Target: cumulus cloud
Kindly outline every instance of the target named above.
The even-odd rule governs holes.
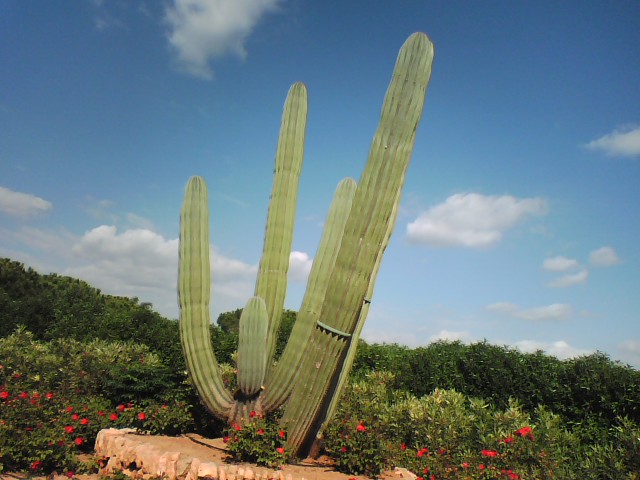
[[[578,267],[579,263],[577,260],[568,258],[561,256],[555,256],[557,257],[548,258],[543,261],[542,269],[555,272],[562,272],[570,270]]]
[[[588,280],[589,273],[587,269],[584,269],[574,274],[567,274],[555,279],[548,283],[548,286],[552,288],[562,288],[584,283]]]
[[[50,202],[32,194],[17,192],[0,186],[0,212],[16,217],[23,218],[28,218],[38,214],[44,213],[52,209],[53,206]]]
[[[586,144],[587,148],[604,152],[608,156],[622,156],[631,157],[640,156],[640,126],[633,126],[624,128],[618,129]]]
[[[589,256],[589,261],[593,266],[602,267],[606,267],[615,265],[621,262],[617,254],[613,248],[608,246],[604,246],[591,252]]]
[[[150,301],[159,312],[173,318],[178,316],[176,287],[177,283],[178,255],[178,239],[168,239],[148,229],[129,229],[120,233],[115,226],[102,225],[87,232],[77,240],[71,249],[76,261],[76,265],[67,269],[64,274],[80,278],[110,294],[139,297],[142,301]],[[243,306],[244,302],[252,295],[257,270],[256,266],[223,255],[216,247],[212,246],[210,252],[212,283],[212,310],[214,315]]]
[[[166,8],[166,20],[170,28],[168,36],[170,45],[176,56],[178,65],[187,73],[205,79],[211,79],[214,75],[208,61],[231,54],[245,59],[246,53],[245,42],[264,14],[276,9],[280,0],[173,0],[172,4]]]
[[[515,343],[516,348],[526,353],[533,353],[540,350],[557,357],[561,359],[566,359],[593,353],[593,351],[581,349],[572,346],[562,339],[554,342],[542,342],[530,340],[523,340]]]
[[[456,341],[469,342],[472,338],[471,334],[466,331],[450,331],[445,329],[429,337],[429,342],[446,341]]]
[[[306,252],[293,251],[290,255],[289,266],[289,279],[293,281],[306,282],[312,267],[313,259],[312,260]]]
[[[554,304],[527,309],[524,309],[512,303],[504,302],[497,302],[486,307],[487,310],[523,320],[536,322],[547,321],[558,321],[570,319],[572,315],[573,311],[571,306],[567,304]]]
[[[444,203],[435,206],[420,214],[416,220],[408,224],[407,229],[408,239],[413,242],[439,247],[452,247],[456,246],[476,248],[490,247],[500,241],[506,231],[510,229],[530,215],[545,215],[548,209],[546,200],[539,198],[526,198],[520,199],[509,195],[495,196],[487,196],[475,193],[464,193],[450,196]]]

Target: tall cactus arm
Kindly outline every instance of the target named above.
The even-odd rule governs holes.
[[[347,350],[344,361],[339,371],[337,381],[332,386],[327,397],[328,405],[325,413],[323,413],[323,421],[316,435],[317,440],[323,439],[324,431],[328,423],[333,417],[338,406],[340,398],[348,380],[355,358],[360,337],[367,318],[374,292],[375,280],[381,265],[382,258],[384,252],[380,251],[371,275],[372,280],[369,285],[365,297],[355,328],[349,340]],[[382,244],[387,244],[392,234],[394,225],[390,222]],[[394,205],[394,210],[391,215],[394,219],[397,215],[401,191],[399,189],[398,194],[398,198]]]
[[[267,338],[268,321],[265,301],[259,297],[251,297],[242,312],[239,322],[239,340],[237,354],[237,380],[240,391],[246,396],[252,396],[261,391],[264,380],[267,364],[267,354],[265,346]]]
[[[386,247],[384,243],[387,230],[395,223],[394,214],[414,144],[416,129],[422,113],[426,91],[430,77],[433,54],[433,45],[425,34],[415,33],[408,39],[400,50],[390,85],[384,100],[380,122],[372,143],[368,161],[358,186],[342,243],[329,284],[319,322],[312,335],[300,369],[299,376],[282,419],[283,423],[289,425],[288,445],[297,452],[309,448],[323,420],[323,413],[328,408],[327,397],[333,383],[337,381],[337,370],[344,360],[350,337],[354,332],[368,289],[372,288],[375,280],[372,276],[378,257]]]
[[[284,351],[279,361],[273,368],[269,375],[262,402],[266,411],[275,410],[285,402],[292,390],[298,369],[305,351],[307,342],[319,317],[322,304],[341,241],[356,189],[356,181],[350,178],[345,178],[338,185],[327,216],[323,233],[312,266],[305,295],[295,323]]]
[[[291,251],[299,181],[303,158],[307,113],[307,91],[305,85],[299,82],[291,86],[285,102],[277,151],[274,180],[268,214],[263,251],[259,267],[255,295],[265,300],[269,320],[267,353],[267,359],[271,359],[275,351],[277,333],[280,323],[287,287],[287,276]]]
[[[232,405],[232,397],[225,388],[212,347],[210,333],[210,312],[209,308],[210,290],[209,225],[208,196],[205,181],[200,177],[191,177],[187,186],[180,221],[178,289],[178,297],[180,309],[180,336],[188,371],[199,396],[207,408],[216,416],[222,419],[227,419]]]

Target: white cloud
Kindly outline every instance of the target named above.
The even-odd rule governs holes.
[[[629,339],[622,342],[618,345],[618,347],[621,353],[621,359],[626,362],[632,365],[636,368],[640,368],[640,340]]]
[[[294,251],[290,253],[288,278],[293,281],[306,282],[312,267],[313,259],[311,259],[307,253],[304,252]]]
[[[560,277],[549,282],[548,286],[552,288],[562,288],[584,283],[588,280],[589,273],[587,269],[584,269],[574,274],[567,274]]]
[[[571,318],[573,311],[571,306],[567,304],[554,304],[528,309],[524,309],[514,304],[506,302],[499,302],[486,306],[487,310],[507,315],[516,318],[529,321],[555,321],[566,320]]]
[[[172,49],[176,55],[179,66],[188,73],[201,78],[212,79],[213,73],[208,61],[230,54],[236,55],[241,58],[246,58],[245,42],[264,14],[275,9],[281,0],[174,0],[172,5],[166,9],[166,19],[170,27],[169,40]]]
[[[475,193],[465,193],[450,196],[444,203],[431,207],[428,211],[421,213],[415,221],[408,224],[407,229],[408,239],[413,242],[426,244],[438,247],[447,247],[458,246],[476,248],[480,248],[492,246],[501,240],[505,232],[530,215],[545,215],[548,209],[546,201],[540,198],[529,198],[519,199],[510,195],[494,196],[487,196]]]
[[[68,269],[66,274],[76,276],[85,280],[108,293],[119,295],[136,296],[144,301],[150,301],[162,314],[175,318],[178,314],[176,287],[177,283],[178,255],[178,239],[166,239],[162,236],[147,229],[130,229],[119,234],[115,226],[102,225],[86,233],[73,247],[73,252],[84,260],[82,265]],[[210,254],[212,281],[212,309],[214,317],[219,313],[241,307],[253,292],[257,267],[222,255],[216,247],[211,247]]]
[[[621,262],[617,254],[613,248],[608,246],[604,246],[591,252],[589,256],[589,261],[592,265],[600,267],[605,267],[612,266]]]
[[[7,188],[0,186],[0,211],[9,215],[22,218],[27,218],[51,210],[53,206],[50,202],[32,194],[13,191]]]
[[[636,156],[640,156],[640,127],[633,126],[614,130],[614,131],[588,143],[586,147],[592,150],[598,150],[602,151],[608,156],[626,156],[631,157]]]
[[[466,331],[451,331],[444,329],[446,330],[442,330],[436,334],[430,336],[428,340],[429,342],[446,341],[456,341],[469,342],[472,338],[470,333]]]
[[[555,256],[557,257],[548,258],[544,260],[542,267],[544,270],[557,272],[561,272],[570,270],[578,267],[579,263],[577,260],[568,258],[561,256]]]
[[[516,348],[527,353],[533,353],[540,350],[557,357],[561,359],[566,359],[589,354],[594,352],[589,350],[579,349],[570,345],[566,341],[562,340],[552,342],[541,342],[530,340],[523,340],[515,343]]]
[[[179,239],[169,239],[146,228],[127,229],[120,231],[113,225],[101,225],[79,236],[64,230],[48,230],[24,226],[18,229],[8,229],[0,227],[0,253],[24,262],[44,273],[54,272],[82,279],[107,294],[137,297],[142,301],[152,303],[159,312],[171,318],[178,318],[178,309],[176,288],[177,282]],[[257,266],[225,255],[215,246],[210,247],[212,287],[211,303],[213,319],[220,313],[242,307],[254,293]],[[290,281],[304,281],[308,276],[312,261],[305,252],[292,252],[290,259]]]

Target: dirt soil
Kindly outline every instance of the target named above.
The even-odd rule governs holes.
[[[195,434],[190,434],[178,437],[142,435],[131,435],[139,438],[144,442],[152,445],[163,451],[178,451],[187,456],[199,459],[203,462],[213,462],[217,464],[234,465],[244,468],[249,466],[256,472],[261,472],[273,469],[247,464],[234,464],[227,460],[226,446],[221,439],[208,439]],[[368,477],[349,475],[335,471],[331,459],[325,456],[321,456],[316,460],[310,458],[294,464],[283,465],[282,471],[285,477],[290,474],[294,480],[349,480],[353,479],[364,480]],[[389,471],[378,477],[384,480],[400,480],[410,478],[406,473],[393,472]],[[31,478],[36,479],[49,479],[53,477],[32,477],[27,474],[7,474],[0,475],[1,480],[14,480]],[[81,480],[97,480],[103,478],[99,475],[78,475],[74,478]],[[56,478],[69,479],[61,476]]]

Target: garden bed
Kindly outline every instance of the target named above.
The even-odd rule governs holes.
[[[189,434],[176,437],[153,435],[140,435],[129,429],[106,429],[99,432],[96,442],[96,459],[102,467],[100,473],[106,475],[121,471],[131,476],[146,478],[159,477],[173,479],[197,480],[197,478],[207,478],[223,480],[257,479],[310,480],[340,480],[363,479],[367,477],[348,475],[335,471],[329,458],[323,456],[316,460],[308,459],[297,463],[284,465],[276,470],[249,464],[229,464],[225,444],[222,439],[208,439],[196,434]],[[387,472],[379,478],[392,479],[408,478],[408,472]]]

